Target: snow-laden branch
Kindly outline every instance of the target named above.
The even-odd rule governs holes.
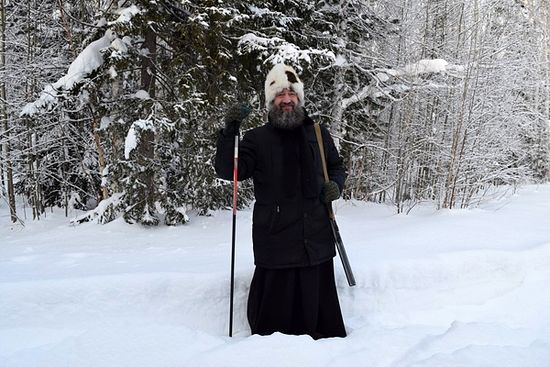
[[[464,71],[464,67],[460,65],[451,64],[442,59],[424,59],[417,62],[409,64],[399,68],[393,69],[382,69],[372,75],[377,83],[365,86],[351,96],[346,98],[342,99],[341,105],[344,110],[352,104],[359,102],[368,98],[376,98],[387,97],[393,100],[392,93],[404,93],[411,89],[406,82],[392,83],[387,83],[393,78],[406,78],[424,76],[431,74],[446,74],[456,77],[460,77]]]
[[[290,23],[301,20],[301,18],[295,17],[290,17],[280,12],[271,10],[267,8],[259,8],[255,6],[249,5],[248,8],[252,14],[253,17],[260,18],[265,18],[269,17],[272,21],[277,22],[284,27],[288,26]]]
[[[132,123],[125,140],[125,159],[129,159],[132,151],[137,147],[139,139],[139,131],[147,130],[156,131],[152,121],[150,120],[139,119]]]
[[[113,193],[110,197],[99,202],[96,208],[85,213],[70,220],[71,225],[77,225],[86,222],[97,220],[97,222],[103,224],[107,223],[112,220],[113,212],[117,211],[125,196],[125,192],[118,193]]]
[[[281,63],[289,63],[295,65],[300,72],[300,62],[304,61],[309,64],[311,61],[311,56],[319,56],[331,59],[334,63],[336,56],[332,51],[325,49],[315,49],[311,48],[305,49],[301,49],[294,44],[290,43],[283,39],[276,37],[269,38],[258,36],[252,33],[247,33],[241,37],[238,43],[239,53],[244,54],[254,52],[259,52],[266,56],[264,63],[276,64]]]
[[[250,53],[254,51],[258,51],[262,52],[270,49],[286,42],[284,39],[276,37],[269,38],[258,36],[253,33],[247,33],[240,38],[238,42],[238,49],[240,54]]]
[[[347,109],[350,105],[363,100],[373,95],[375,88],[369,85],[365,86],[361,90],[354,94],[350,97],[342,99],[341,106],[343,110]]]
[[[110,25],[118,24],[123,23],[129,23],[133,17],[139,14],[143,13],[144,12],[135,5],[131,5],[130,7],[124,8],[117,11],[118,12],[119,16],[116,20],[108,23]]]
[[[99,68],[104,64],[104,51],[111,47],[115,52],[114,56],[127,53],[126,37],[120,40],[112,29],[107,29],[102,37],[90,43],[76,58],[70,65],[66,74],[53,84],[47,84],[37,100],[26,105],[21,111],[20,116],[31,116],[37,113],[41,110],[51,108],[64,93],[73,89],[79,83]],[[112,25],[130,22],[133,17],[143,12],[134,5],[117,11],[119,17],[114,21],[107,24]]]
[[[384,73],[389,80],[389,76],[402,77],[416,77],[427,74],[447,74],[459,77],[464,71],[464,66],[452,64],[443,59],[424,59],[417,62],[406,65],[396,69],[383,69],[380,73],[376,74],[381,78],[384,78]]]
[[[291,43],[287,43],[276,48],[276,52],[271,56],[265,60],[265,63],[270,63],[274,65],[280,63],[291,63],[297,66],[297,70],[302,70],[299,66],[301,60],[311,64],[311,56],[319,56],[329,58],[334,60],[335,56],[333,52],[325,49],[314,49],[310,48],[306,50],[299,49],[298,47]]]
[[[103,37],[90,43],[77,57],[71,64],[68,69],[67,73],[56,82],[52,84],[47,85],[41,93],[39,98],[35,101],[27,104],[21,111],[20,116],[32,116],[41,110],[50,108],[65,91],[71,90],[74,86],[100,67],[104,62],[103,50],[110,48],[114,41],[118,39],[113,31],[108,28]]]

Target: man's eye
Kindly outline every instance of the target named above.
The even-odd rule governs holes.
[[[277,94],[276,93],[276,97],[282,97],[286,95],[291,96],[297,96],[297,93],[293,91],[284,91],[286,92],[281,92]]]

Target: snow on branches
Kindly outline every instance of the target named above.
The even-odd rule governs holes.
[[[79,83],[104,64],[104,51],[110,47],[118,39],[113,31],[108,29],[101,38],[90,43],[76,58],[69,67],[67,73],[56,82],[46,86],[40,96],[36,101],[28,103],[21,111],[20,116],[31,116],[44,110],[50,110],[55,104],[60,96],[74,88]]]
[[[270,38],[258,36],[253,33],[247,33],[240,38],[238,44],[238,50],[240,54],[246,54],[255,52],[259,52],[264,59],[264,63],[269,63],[274,65],[280,63],[289,63],[297,66],[297,69],[300,70],[300,62],[304,61],[309,64],[312,62],[311,56],[318,56],[332,60],[336,60],[336,56],[333,52],[326,49],[313,49],[315,48],[302,49],[296,45],[278,37],[270,37]]]

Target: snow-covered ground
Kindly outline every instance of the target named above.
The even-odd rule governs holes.
[[[315,341],[306,336],[250,336],[245,317],[247,291],[253,270],[250,236],[251,210],[238,212],[235,323],[235,337],[228,338],[229,281],[231,212],[222,210],[209,217],[192,217],[189,224],[178,227],[144,228],[118,220],[106,225],[89,223],[71,227],[60,209],[35,222],[28,220],[25,227],[11,225],[5,203],[0,208],[0,367],[59,367],[270,366],[384,366],[445,367],[449,366],[550,367],[550,185],[525,187],[512,196],[470,210],[436,211],[427,206],[419,206],[408,215],[396,215],[390,206],[339,201],[336,206],[339,225],[359,285],[349,289],[338,259],[336,263],[338,288],[349,337]]]

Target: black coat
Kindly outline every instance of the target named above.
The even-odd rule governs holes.
[[[319,152],[312,120],[306,115],[304,126],[291,130],[278,129],[269,123],[246,132],[239,147],[238,180],[253,178],[255,196],[256,200],[253,213],[253,242],[255,265],[267,268],[282,268],[299,267],[319,264],[335,256],[334,241],[326,208],[319,198],[324,180]],[[234,136],[225,136],[221,131],[218,138],[215,165],[216,172],[221,179],[233,180],[233,164]],[[335,181],[342,191],[346,175],[340,156],[328,131],[321,127],[329,176],[330,180]]]

